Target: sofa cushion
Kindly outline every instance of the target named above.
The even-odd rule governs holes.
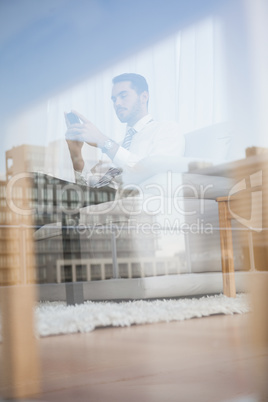
[[[204,128],[189,132],[185,134],[185,157],[195,158],[216,164],[221,163],[229,159],[229,155],[231,146],[231,131],[229,123],[218,123]]]

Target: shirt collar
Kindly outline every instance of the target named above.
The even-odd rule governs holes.
[[[152,119],[153,121],[152,115],[150,114],[148,114],[143,117],[137,122],[135,124],[133,127],[137,132],[141,131]],[[130,127],[131,126],[127,126],[127,131]]]

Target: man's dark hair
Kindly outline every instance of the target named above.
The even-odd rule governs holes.
[[[124,81],[130,81],[133,89],[139,94],[140,94],[144,91],[150,92],[148,90],[148,85],[146,79],[142,76],[138,74],[132,73],[124,73],[113,78],[112,82],[115,84]]]

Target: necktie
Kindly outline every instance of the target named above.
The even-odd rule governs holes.
[[[122,169],[114,168],[110,168],[100,180],[96,183],[94,187],[99,188],[108,185],[112,180],[115,177],[122,173]],[[122,147],[128,150],[131,144],[133,137],[136,132],[135,128],[130,127],[127,131],[124,139],[122,145]]]
[[[131,127],[128,129],[123,142],[122,147],[128,150],[129,150],[130,145],[132,141],[132,139],[134,135],[136,132],[137,131],[133,128]]]

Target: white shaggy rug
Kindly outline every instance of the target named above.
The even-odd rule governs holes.
[[[84,333],[92,331],[98,327],[113,326],[117,327],[129,326],[135,324],[140,324],[162,322],[178,321],[217,314],[223,314],[246,313],[250,311],[248,296],[244,294],[240,294],[235,298],[229,298],[223,295],[209,296],[200,298],[169,300],[156,300],[152,301],[144,300],[124,302],[86,302],[80,305],[68,306],[64,303],[50,302],[41,303],[37,306],[35,311],[36,329],[37,335],[43,336],[81,332]]]

